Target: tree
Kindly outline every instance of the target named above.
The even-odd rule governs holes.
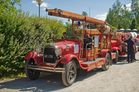
[[[139,0],[132,0],[131,6],[133,18],[135,18],[135,19],[137,23],[137,27],[139,28]]]
[[[88,13],[84,11],[82,13],[83,16],[88,16]]]
[[[130,29],[136,29],[137,27],[136,19],[133,19],[130,26]]]
[[[21,12],[18,11],[14,5],[18,3],[19,0],[0,0],[0,77],[6,75],[18,73],[22,71],[23,71],[24,65],[23,58],[28,51],[33,50],[38,48],[42,48],[44,46],[49,42],[51,42],[47,39],[49,39],[49,34],[52,33],[54,34],[56,39],[61,38],[62,34],[65,30],[65,27],[62,22],[54,19],[50,19],[44,18],[43,17],[39,18],[35,16],[30,16]]]
[[[126,6],[127,5],[123,5],[122,9],[121,10],[121,27],[125,29],[129,29],[132,21],[130,20],[134,19],[132,17],[131,11],[128,10]]]
[[[122,5],[121,4],[119,1],[120,0],[118,0],[113,4],[112,8],[110,8],[106,18],[106,21],[113,26],[117,27],[118,29],[119,25],[122,25],[118,23],[121,23],[119,21],[121,18],[121,13],[120,13]]]
[[[135,18],[139,15],[139,0],[130,0],[132,1],[131,6],[132,12]]]
[[[131,12],[127,9],[126,5],[122,5],[120,1],[119,3],[119,0],[118,0],[113,4],[112,8],[110,8],[107,16],[106,19],[107,22],[114,27],[116,27],[118,29],[124,28],[125,29],[129,28],[131,23],[132,17],[131,16]]]
[[[17,10],[15,6],[15,4],[19,4],[20,2],[20,0],[0,0],[0,11],[1,13],[6,12],[8,11],[9,13],[9,11],[14,12]]]

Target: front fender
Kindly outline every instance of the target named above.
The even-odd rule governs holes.
[[[113,47],[112,48],[111,47],[112,51],[116,51],[121,49],[118,47]]]
[[[109,49],[102,49],[101,52],[101,57],[105,57],[107,53],[110,53]]]
[[[66,54],[68,55],[64,55],[64,56],[61,60],[62,65],[63,64],[67,64],[68,63],[73,59],[79,60],[77,59],[79,58],[75,55],[71,54]]]
[[[36,61],[38,56],[37,57],[37,52],[33,51],[29,51],[25,57],[24,58],[25,61],[30,61],[28,60],[33,59],[35,61]]]

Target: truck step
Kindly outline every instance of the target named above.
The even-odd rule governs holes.
[[[90,64],[101,61],[102,60],[104,60],[104,58],[96,58],[98,59],[87,61],[81,63],[84,64]]]
[[[98,58],[95,60],[83,62],[81,64],[82,67],[88,71],[89,71],[96,68],[100,68],[105,62],[105,58]]]

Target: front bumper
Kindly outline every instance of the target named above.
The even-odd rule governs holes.
[[[37,70],[41,71],[52,72],[65,72],[65,68],[59,68],[51,67],[41,66],[31,65],[27,65],[27,69]]]

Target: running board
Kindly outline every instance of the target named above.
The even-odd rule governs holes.
[[[98,58],[94,61],[95,60],[83,62],[82,61],[81,65],[85,70],[90,71],[96,68],[101,68],[102,66],[105,62],[105,58]]]
[[[39,66],[31,65],[27,65],[27,69],[37,70],[40,71],[53,72],[65,72],[65,69],[63,68],[57,68],[51,67]]]

